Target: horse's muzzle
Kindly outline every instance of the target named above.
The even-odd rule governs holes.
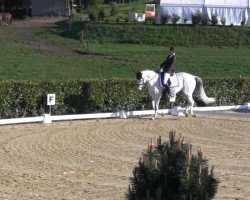
[[[140,92],[142,90],[143,86],[142,84],[137,84],[137,88]]]

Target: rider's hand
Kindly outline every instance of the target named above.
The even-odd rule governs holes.
[[[156,69],[157,74],[158,73],[163,72],[163,69],[160,67]]]

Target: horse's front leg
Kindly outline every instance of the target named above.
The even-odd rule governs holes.
[[[195,105],[191,105],[189,109],[190,113],[191,116],[196,117],[196,116],[193,112],[193,106]]]
[[[187,105],[185,109],[185,113],[184,113],[187,118],[190,114],[192,117],[193,113],[193,110],[191,106],[189,105]]]
[[[154,120],[157,116],[157,109],[158,111],[156,104],[156,100],[152,100],[152,105],[154,112],[152,119]]]
[[[185,117],[188,117],[189,115],[189,106],[186,106],[185,108],[185,112],[184,110]]]
[[[152,100],[152,105],[154,110],[154,114],[152,118],[153,119],[155,119],[157,117],[159,108],[160,98],[156,98],[158,99]]]

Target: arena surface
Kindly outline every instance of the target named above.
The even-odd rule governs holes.
[[[250,118],[228,118],[220,116],[214,117],[206,115],[199,115],[195,118],[191,118],[167,116],[152,120],[148,118],[87,120],[56,122],[49,124],[28,124],[0,126],[0,199],[13,200],[111,200],[125,199],[129,183],[129,177],[132,177],[132,171],[137,164],[143,151],[147,149],[147,145],[150,138],[156,139],[160,134],[164,141],[168,140],[169,131],[174,130],[178,133],[183,133],[185,137],[185,142],[190,142],[193,146],[194,152],[201,147],[204,152],[204,156],[209,160],[209,166],[215,165],[215,174],[220,182],[218,191],[215,199],[230,200],[250,200]]]

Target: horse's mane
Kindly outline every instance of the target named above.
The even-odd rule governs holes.
[[[142,72],[155,72],[153,70],[147,69],[145,70],[140,71]]]
[[[146,69],[147,70],[143,70],[141,71],[136,73],[136,77],[137,79],[138,80],[142,79],[143,73],[145,77],[145,74],[147,76],[154,75],[158,74],[156,72],[152,70]]]
[[[147,73],[145,74],[151,73],[156,74],[156,72],[152,70],[146,69],[147,70],[142,70],[141,73]]]
[[[140,71],[143,73],[145,72],[146,73],[157,73],[155,71],[148,69]]]

